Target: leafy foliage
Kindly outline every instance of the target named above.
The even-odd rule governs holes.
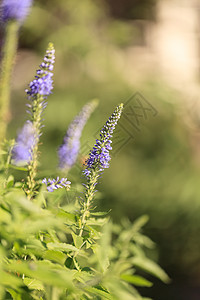
[[[7,179],[1,174],[0,223],[0,236],[1,242],[0,253],[1,257],[0,294],[1,299],[8,299],[8,293],[14,299],[55,299],[91,299],[142,299],[136,289],[137,286],[151,286],[151,282],[137,274],[137,270],[141,268],[167,282],[169,277],[159,267],[144,255],[143,247],[152,247],[152,242],[139,231],[148,219],[144,216],[132,224],[126,220],[123,225],[112,224],[106,213],[91,212],[86,223],[83,236],[79,236],[80,226],[80,207],[76,198],[68,205],[60,202],[61,197],[60,192],[48,193],[41,187],[35,199],[31,202],[22,190],[20,183],[15,182],[11,176]],[[69,191],[62,191],[63,195]]]

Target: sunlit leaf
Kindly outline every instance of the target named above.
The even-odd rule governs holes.
[[[122,274],[121,273],[120,278],[125,281],[133,284],[137,286],[140,286],[151,287],[153,284],[149,281],[142,277],[137,275]]]
[[[44,257],[44,258],[49,260],[52,261],[59,263],[63,265],[66,259],[66,254],[63,253],[63,252],[56,250],[47,250],[46,252],[45,250]]]
[[[80,248],[83,244],[83,237],[82,237],[78,235],[74,235],[76,234],[72,233],[72,238],[73,236],[74,243],[77,248]]]
[[[34,279],[26,277],[24,279],[25,286],[26,284],[29,289],[44,290],[44,287],[42,283],[41,282],[41,281]]]
[[[85,289],[85,290],[93,294],[99,296],[104,298],[102,299],[107,299],[111,300],[114,299],[109,293],[99,289],[92,287],[88,287],[86,288]]]
[[[111,210],[107,211],[109,212],[91,212],[89,213],[93,216],[105,216],[111,212]]]
[[[133,265],[155,276],[161,280],[166,283],[170,282],[170,279],[164,270],[160,267],[154,262],[145,257],[141,256],[142,257],[134,257],[132,260]]]
[[[48,261],[28,262],[21,261],[20,263],[16,261],[12,260],[13,261],[10,260],[9,264],[6,266],[8,270],[22,274],[25,274],[27,278],[28,277],[36,279],[40,281],[45,284],[72,289],[73,288],[72,279],[73,274],[67,269],[64,266],[62,267],[59,265],[54,264]]]
[[[53,250],[68,251],[79,251],[79,249],[72,245],[63,243],[48,243],[47,245],[48,249]]]

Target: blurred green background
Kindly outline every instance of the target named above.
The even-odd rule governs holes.
[[[80,161],[87,155],[95,140],[96,134],[118,104],[124,101],[125,105],[124,114],[113,142],[113,157],[110,168],[106,170],[99,186],[101,194],[100,205],[102,210],[112,209],[111,216],[116,223],[127,216],[130,220],[147,213],[150,219],[144,231],[158,244],[149,254],[167,271],[172,280],[171,284],[165,285],[156,280],[153,288],[141,290],[143,294],[158,300],[170,300],[200,299],[200,193],[199,184],[200,180],[199,107],[198,101],[199,83],[198,30],[197,23],[192,22],[197,8],[192,1],[181,2],[148,0],[105,1],[91,0],[39,0],[35,1],[31,12],[19,34],[19,49],[13,75],[11,111],[8,137],[13,138],[26,119],[26,99],[24,90],[32,79],[39,64],[49,41],[54,43],[56,51],[56,60],[54,82],[54,92],[49,98],[44,121],[45,125],[42,137],[40,175],[55,174],[58,161],[56,153],[69,124],[85,103],[95,98],[101,100],[99,105],[83,131]],[[68,176],[72,183],[77,179],[82,182],[81,169],[75,165]]]

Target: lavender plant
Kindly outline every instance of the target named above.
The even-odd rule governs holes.
[[[136,274],[138,269],[142,269],[166,282],[169,280],[168,276],[158,265],[147,258],[143,247],[153,247],[153,242],[141,233],[141,228],[147,220],[146,216],[132,224],[127,221],[123,222],[122,226],[113,224],[104,212],[99,212],[94,209],[93,203],[99,178],[105,169],[109,167],[112,136],[123,109],[123,104],[119,104],[100,132],[100,137],[91,151],[86,162],[84,173],[86,181],[84,185],[84,196],[80,199],[73,195],[70,203],[65,203],[66,194],[70,193],[70,186],[76,185],[65,177],[38,179],[38,148],[40,137],[42,133],[42,114],[47,104],[45,99],[52,93],[53,83],[52,79],[55,56],[55,51],[52,44],[49,44],[44,59],[39,68],[35,77],[26,91],[29,102],[28,108],[29,118],[18,135],[15,144],[11,141],[7,143],[8,152],[1,151],[0,194],[0,299],[31,299],[44,300],[51,299],[60,300],[67,299],[71,300],[84,299],[111,299],[115,300],[128,299],[138,300],[143,299],[135,287],[140,286],[151,286],[152,282]],[[81,133],[88,118],[96,106],[94,101],[85,105],[82,110],[69,127],[62,145],[59,149],[60,168],[65,171],[71,168],[75,162],[79,151]],[[3,1],[3,7],[10,18],[15,18],[14,9],[11,15],[5,4],[14,4],[13,9],[18,8],[17,4],[22,5],[25,10],[21,12],[18,21],[22,22],[31,1]],[[17,182],[9,169],[10,161],[20,170],[22,165],[28,173],[21,182]]]
[[[13,159],[16,164],[27,164],[28,168],[27,186],[26,190],[27,196],[31,199],[34,195],[36,187],[35,178],[37,172],[38,158],[38,150],[39,140],[42,133],[41,131],[42,123],[42,115],[45,108],[47,104],[46,99],[52,92],[53,86],[53,82],[52,78],[53,74],[53,66],[55,59],[55,51],[53,46],[54,45],[50,43],[47,49],[45,57],[38,70],[34,80],[29,84],[29,89],[26,89],[26,94],[27,92],[29,102],[28,107],[28,111],[30,119],[24,126],[22,130],[18,135],[17,142],[13,149]]]

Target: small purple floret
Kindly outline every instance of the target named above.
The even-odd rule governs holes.
[[[42,183],[46,184],[47,188],[47,189],[49,192],[53,192],[55,190],[60,188],[64,188],[69,189],[71,182],[66,179],[68,178],[61,178],[60,180],[58,176],[56,179],[49,179],[51,178],[47,179],[45,177],[42,181]]]
[[[13,148],[12,153],[12,158],[13,160],[15,165],[25,165],[29,163],[31,161],[32,157],[32,151],[37,141],[37,138],[35,130],[32,123],[31,122],[27,122],[19,133],[17,138],[16,143]]]
[[[10,20],[16,20],[20,22],[20,23],[24,21],[26,17],[29,12],[30,7],[32,4],[32,0],[2,0],[2,3],[0,7],[1,19],[4,22],[6,22]]]

